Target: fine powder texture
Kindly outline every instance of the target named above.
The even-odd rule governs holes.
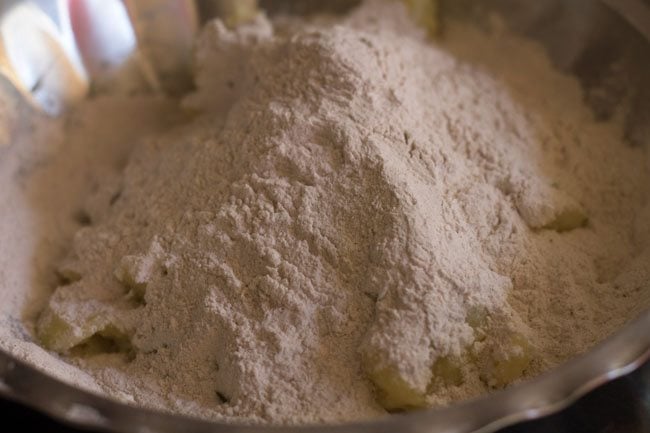
[[[218,21],[207,24],[197,45],[197,91],[183,102],[199,116],[190,123],[136,145],[123,172],[104,176],[97,191],[88,198],[70,253],[57,268],[62,280],[35,326],[42,342],[92,374],[109,395],[148,406],[217,419],[283,423],[362,420],[386,413],[385,409],[442,405],[479,394],[540,373],[586,350],[649,305],[648,231],[643,216],[649,182],[644,148],[626,145],[620,121],[596,122],[584,103],[578,82],[554,70],[541,48],[496,29],[489,35],[456,23],[448,26],[444,44],[436,45],[413,23],[401,2],[368,1],[333,25],[322,22],[273,24],[264,17],[232,31]]]

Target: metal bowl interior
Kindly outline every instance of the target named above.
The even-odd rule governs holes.
[[[376,432],[491,432],[520,421],[536,418],[559,411],[599,385],[632,371],[650,358],[650,312],[646,312],[589,352],[535,379],[487,396],[445,408],[391,416],[372,422],[340,425],[293,427],[258,427],[208,422],[131,407],[69,386],[0,350],[0,393],[70,423],[113,432],[173,432],[182,431],[231,433],[240,432],[311,432],[315,433]],[[629,104],[626,133],[631,145],[642,145],[650,135],[650,10],[641,0],[614,1],[582,0],[570,1],[552,0],[541,2],[518,0],[444,0],[442,4],[443,24],[445,16],[473,21],[481,26],[489,12],[498,12],[510,27],[541,43],[559,68],[576,75],[584,86],[586,98],[598,118],[608,119],[622,103]],[[303,13],[322,8],[322,2],[311,1],[299,2],[267,0],[261,3],[273,10]],[[211,12],[199,8],[204,15]]]

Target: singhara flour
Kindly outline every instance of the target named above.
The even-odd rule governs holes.
[[[444,42],[433,43],[412,21],[401,2],[369,0],[334,24],[315,21],[273,23],[263,16],[232,31],[219,21],[208,23],[197,44],[196,92],[183,100],[184,107],[198,114],[193,121],[136,143],[123,170],[103,170],[81,211],[68,254],[58,262],[59,285],[34,323],[38,341],[84,371],[108,394],[137,404],[214,419],[288,424],[369,419],[390,411],[449,404],[536,375],[587,349],[649,305],[650,282],[646,150],[624,143],[621,122],[597,122],[584,103],[578,82],[554,70],[540,47],[504,32],[489,34],[456,23],[449,26]]]

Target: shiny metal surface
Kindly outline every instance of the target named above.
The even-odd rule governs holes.
[[[76,102],[85,97],[88,91],[89,81],[75,46],[67,14],[59,14],[59,7],[49,7],[49,13],[61,16],[60,20],[55,21],[32,2],[5,1],[1,6],[0,27],[0,72],[25,96],[28,101],[50,114],[57,115]],[[50,6],[60,4],[51,1]]]
[[[532,419],[559,411],[596,387],[632,371],[650,359],[650,314],[649,310],[591,351],[533,380],[481,398],[446,408],[392,416],[372,422],[332,426],[313,426],[290,428],[249,426],[213,423],[134,408],[73,388],[48,376],[0,351],[0,394],[71,423],[113,432],[204,432],[227,433],[250,432],[340,433],[355,432],[489,433],[523,420]],[[650,8],[641,0],[549,0],[542,2],[530,0],[445,0],[442,6],[443,15],[481,21],[488,11],[498,11],[511,27],[541,42],[559,67],[578,76],[585,89],[586,98],[600,119],[613,115],[615,105],[628,100],[631,106],[627,120],[627,135],[633,145],[647,142],[650,132]],[[7,52],[6,39],[0,54],[0,72],[9,77],[33,103],[56,115],[85,95],[88,88],[104,81],[109,89],[121,88],[123,74],[130,77],[129,82],[158,91],[177,92],[188,86],[189,47],[207,8],[186,0],[125,1],[126,7],[121,13],[114,2],[113,17],[129,16],[136,22],[132,29],[138,44],[123,34],[121,47],[111,46],[115,40],[106,37],[110,30],[96,30],[94,37],[82,32],[83,24],[98,19],[92,12],[74,10],[68,30],[77,42],[78,52],[70,54],[66,47],[59,68],[75,68],[75,55],[84,65],[78,78],[86,87],[69,94],[53,78],[62,75],[47,75],[40,85],[31,87],[23,82],[30,74],[17,72]],[[322,7],[323,2],[309,1],[267,0],[261,5],[288,11]],[[48,110],[35,95],[39,90],[62,100],[55,110]],[[107,53],[119,53],[124,62],[97,61]],[[55,13],[62,13],[74,1],[61,0]],[[165,61],[155,58],[162,46],[171,54]],[[46,34],[63,47],[67,36]],[[66,20],[59,18],[52,21],[64,29]],[[126,24],[116,19],[110,25],[119,26]],[[108,0],[97,0],[98,4],[108,5]],[[0,10],[6,14],[8,8],[6,3]],[[0,31],[4,31],[4,21],[0,19]]]

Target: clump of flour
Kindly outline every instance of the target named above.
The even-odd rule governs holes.
[[[490,36],[459,25],[451,25],[446,46],[435,46],[416,28],[399,2],[368,1],[334,26],[314,25],[278,35],[264,16],[233,31],[218,21],[208,24],[197,45],[197,90],[184,104],[202,115],[192,123],[137,144],[122,174],[106,177],[84,207],[86,226],[75,234],[71,251],[58,270],[63,281],[39,319],[41,338],[94,375],[108,394],[128,394],[140,404],[215,418],[284,423],[367,419],[384,413],[367,370],[392,371],[406,386],[425,395],[426,404],[444,404],[488,391],[496,382],[485,374],[488,357],[459,365],[462,381],[438,384],[434,367],[442,359],[463,359],[472,346],[478,355],[500,351],[500,335],[515,335],[529,344],[532,360],[525,368],[525,376],[535,375],[590,347],[630,317],[629,309],[641,307],[633,291],[648,291],[649,270],[633,261],[644,252],[648,233],[631,229],[649,191],[643,149],[626,146],[619,123],[596,123],[583,101],[577,82],[555,71],[539,48],[507,34]],[[634,278],[624,274],[627,266],[634,268]]]

